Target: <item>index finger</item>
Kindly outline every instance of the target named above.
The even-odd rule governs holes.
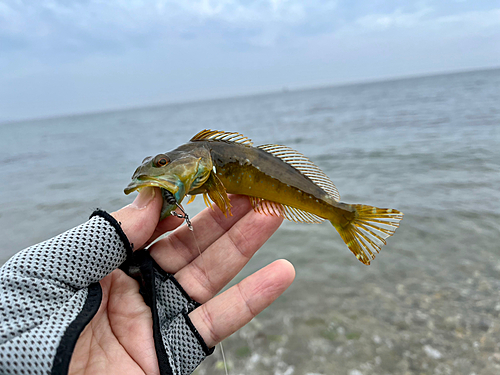
[[[192,222],[195,234],[195,237],[185,225],[180,227],[163,239],[152,245],[149,250],[152,257],[163,270],[170,273],[175,273],[182,268],[198,257],[200,252],[204,252],[210,245],[226,233],[229,229],[249,212],[253,209],[247,196],[230,195],[232,207],[232,216],[225,217],[218,207],[211,208],[207,208],[193,218]]]

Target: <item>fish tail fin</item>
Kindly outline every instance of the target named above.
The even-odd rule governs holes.
[[[343,225],[339,225],[331,221],[346,244],[359,261],[369,266],[371,260],[375,258],[375,253],[379,252],[382,246],[386,244],[385,239],[393,235],[395,231],[399,226],[399,222],[403,219],[403,213],[394,209],[380,208],[359,204],[349,206],[355,209],[353,218]]]

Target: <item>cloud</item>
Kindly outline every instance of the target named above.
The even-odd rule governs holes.
[[[418,0],[414,2],[357,0],[144,0],[0,0],[0,113],[4,116],[26,116],[23,108],[30,108],[33,115],[59,113],[63,107],[66,113],[142,104],[205,98],[279,89],[284,86],[301,87],[409,74],[500,65],[500,10],[485,0],[470,2],[444,2],[436,0]]]
[[[441,25],[441,27],[452,27],[461,30],[462,33],[476,34],[477,33],[486,33],[490,35],[497,34],[500,30],[500,8],[498,9],[493,9],[485,11],[474,11],[458,14],[446,16],[443,16],[436,18],[435,23]]]
[[[412,13],[404,13],[401,9],[397,9],[393,12],[388,14],[372,14],[360,17],[356,21],[356,25],[360,26],[363,29],[385,29],[393,27],[413,27],[422,22],[426,16],[432,13],[432,8],[426,7],[424,8]]]
[[[352,24],[348,25],[345,30],[361,32],[373,32],[382,31],[390,29],[419,29],[419,32],[433,31],[438,28],[453,31],[458,31],[472,35],[488,30],[500,31],[500,8],[481,11],[470,11],[444,15],[440,15],[437,10],[431,7],[424,7],[413,12],[404,12],[399,8],[389,13],[381,13],[365,15],[358,18]]]
[[[94,0],[80,1],[42,0],[38,2],[24,2],[20,0],[0,1],[0,38],[7,38],[25,45],[29,44],[38,50],[50,50],[59,51],[66,48],[73,50],[80,48],[84,50],[107,48],[113,45],[118,49],[122,46],[138,46],[146,41],[173,41],[186,35],[203,36],[205,32],[252,45],[268,46],[274,44],[280,35],[285,35],[292,29],[314,23],[327,23],[326,13],[331,13],[336,7],[337,1],[312,0],[307,2],[296,0],[252,0],[243,2],[234,0],[116,0],[104,1]]]
[[[11,0],[6,2],[0,2],[0,16],[2,21],[0,25],[2,32],[15,34],[21,33],[27,36],[47,36],[47,32],[56,33],[61,32],[61,26],[76,30],[92,33],[105,27],[113,33],[118,31],[124,33],[140,33],[160,26],[165,27],[170,25],[181,26],[186,20],[190,20],[195,25],[200,22],[212,20],[243,24],[256,23],[271,19],[285,21],[291,14],[289,6],[284,7],[273,1],[266,2],[254,1],[244,5],[232,0],[178,0],[174,1],[156,0],[146,0],[124,1],[120,0],[102,1],[75,1],[69,2],[53,0],[43,0],[37,3],[31,4]]]
[[[241,50],[281,48],[299,48],[304,40],[321,40],[330,35],[348,38],[380,33],[388,35],[396,31],[405,33],[410,37],[426,36],[438,32],[448,35],[491,35],[500,32],[500,9],[474,9],[474,3],[448,3],[447,9],[442,1],[429,1],[402,4],[394,0],[374,3],[368,0],[350,2],[315,0],[122,0],[42,0],[35,2],[19,0],[0,0],[0,68],[5,67],[7,56],[15,65],[23,52],[44,65],[56,60],[61,63],[82,59],[97,54],[103,55],[122,54],[131,49],[169,48],[190,42],[192,46],[207,44],[227,50]]]

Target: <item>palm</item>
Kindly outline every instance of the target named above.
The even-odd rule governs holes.
[[[219,296],[214,297],[243,267],[253,255],[280,225],[282,219],[263,216],[252,211],[247,199],[242,197],[232,197],[233,215],[226,220],[220,211],[205,210],[193,219],[197,246],[191,232],[184,226],[180,227],[167,237],[155,243],[150,249],[151,256],[167,272],[172,273],[190,296],[203,305],[190,313],[190,318],[209,347],[213,346],[243,326],[279,296],[293,282],[294,272],[292,267],[287,261],[277,261],[254,274]],[[139,293],[138,283],[120,270],[116,270],[100,281],[103,292],[101,305],[97,313],[81,334],[77,342],[70,365],[70,374],[160,374],[154,345],[151,311]],[[126,208],[113,214],[121,223],[128,238],[140,248],[165,232],[173,229],[181,223],[177,218],[169,218],[155,225],[148,231],[130,220]],[[199,257],[198,244],[203,255]],[[159,212],[161,200],[157,202]]]
[[[124,274],[121,270],[116,270],[101,281],[103,297],[99,311],[81,334],[74,352],[71,363],[70,373],[84,374],[159,374],[153,339],[151,311],[139,293],[139,287],[137,282]]]

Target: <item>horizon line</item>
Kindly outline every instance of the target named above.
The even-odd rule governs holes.
[[[247,98],[270,96],[279,94],[321,90],[331,88],[336,88],[354,86],[375,84],[387,82],[392,82],[431,77],[464,74],[483,71],[500,70],[500,65],[493,67],[486,67],[436,72],[411,74],[402,76],[397,76],[382,78],[378,78],[356,81],[333,83],[322,85],[291,87],[286,85],[279,89],[267,91],[209,98],[202,98],[189,100],[167,102],[152,104],[96,110],[91,110],[87,112],[79,112],[64,114],[58,114],[36,117],[29,117],[25,118],[0,120],[0,126],[31,121],[43,121],[57,119],[76,117],[81,117],[104,114],[110,114],[118,112],[124,112],[180,105],[185,105],[201,103],[207,103],[226,100],[235,100]]]

